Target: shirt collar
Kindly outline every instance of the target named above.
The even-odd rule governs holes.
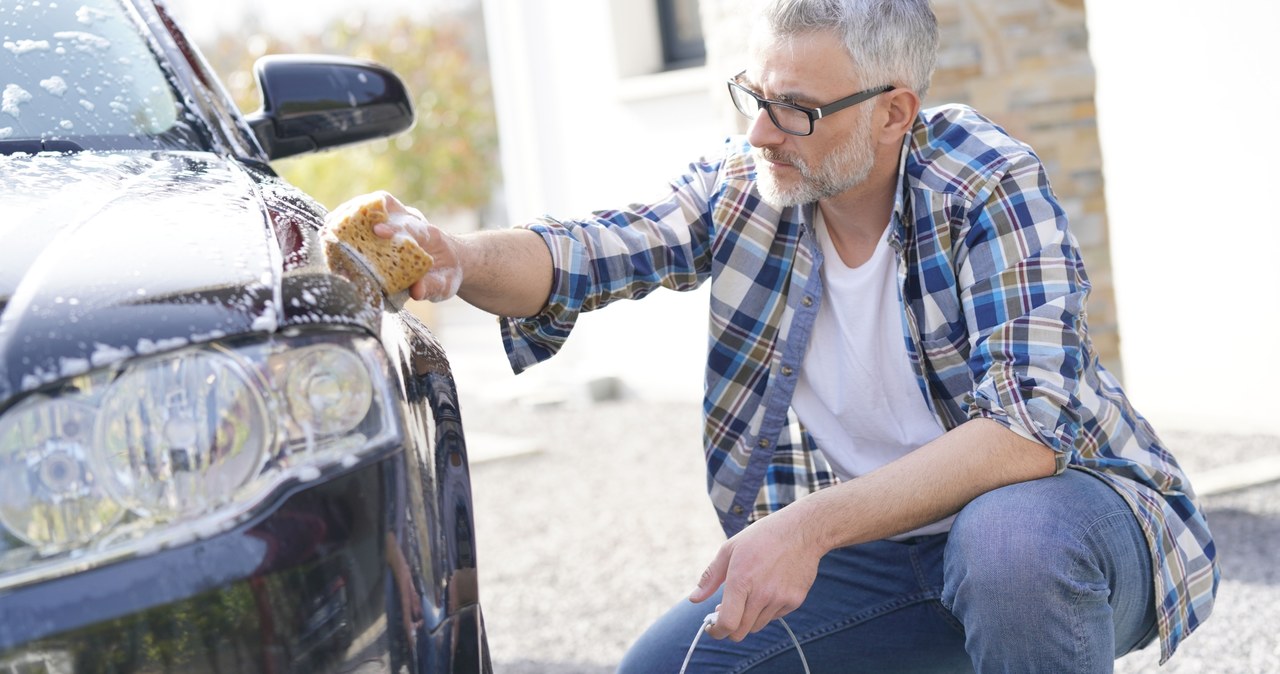
[[[907,237],[906,224],[906,166],[912,134],[908,133],[904,135],[900,152],[898,173],[894,201],[894,205],[890,223],[889,244],[897,250],[901,250],[903,242]]]

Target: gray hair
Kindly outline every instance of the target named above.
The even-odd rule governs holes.
[[[910,87],[923,99],[927,91],[935,66],[938,47],[938,32],[936,19],[927,0],[770,0],[763,3],[762,14],[773,34],[780,37],[790,37],[817,30],[834,31],[843,38],[846,48],[868,87],[889,84]]]

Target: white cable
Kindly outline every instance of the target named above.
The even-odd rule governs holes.
[[[687,652],[679,673],[685,674],[697,644],[703,632],[713,626],[718,618],[718,612],[712,612],[705,617]],[[779,617],[780,622],[790,637],[800,658],[805,674],[811,674],[807,661],[797,637],[784,619]]]
[[[697,644],[703,632],[707,630],[714,622],[718,614],[714,612],[705,617],[703,622],[700,626],[688,650],[680,670],[679,674],[686,674],[687,668]]]
[[[777,618],[791,638],[802,663],[805,674],[811,674],[807,661],[799,642],[794,633],[784,618]]]

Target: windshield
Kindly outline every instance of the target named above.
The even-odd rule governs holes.
[[[0,97],[0,149],[12,151],[96,149],[192,149],[199,144],[178,97],[147,42],[119,2],[112,0],[0,0]]]

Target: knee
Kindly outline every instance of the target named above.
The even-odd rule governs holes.
[[[967,600],[1025,605],[1042,604],[1063,592],[1061,573],[1077,553],[1074,533],[1068,530],[1069,525],[1054,514],[1055,508],[1045,506],[1044,496],[1034,483],[1024,483],[992,491],[977,498],[964,508],[953,523],[944,558],[944,604],[954,609]]]
[[[663,616],[646,629],[627,651],[616,669],[616,674],[645,674],[653,672],[678,672],[692,642],[701,634],[702,621],[707,612],[721,600],[721,595],[719,591],[703,604],[693,604],[686,600],[679,602]],[[701,653],[706,653],[709,639],[703,639],[698,648]]]
[[[1067,474],[997,489],[974,500],[955,519],[944,554],[944,582],[942,602],[965,627],[967,651],[979,671],[1014,662],[1016,671],[1033,671],[1035,663],[1053,663],[1041,671],[1103,671],[1114,656],[1112,613],[1107,601],[1111,590],[1099,566],[1094,531],[1131,515],[1119,497],[1106,500],[1107,493],[1089,490],[1110,488],[1084,474]]]

